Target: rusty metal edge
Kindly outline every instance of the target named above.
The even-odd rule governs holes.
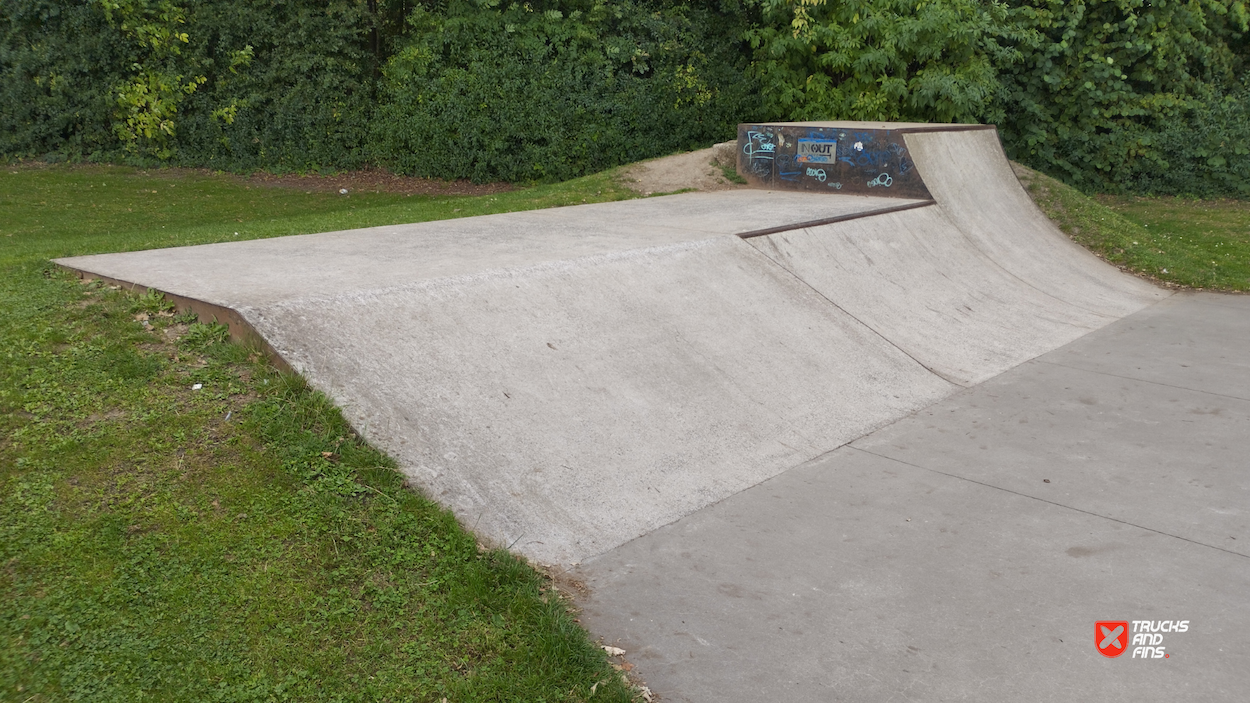
[[[924,127],[900,128],[896,130],[891,130],[902,134],[915,133],[924,133],[948,131],[963,131],[996,130],[996,125],[988,125],[978,124],[974,125],[964,124],[950,124],[948,125],[935,125]]]
[[[244,343],[257,346],[278,369],[284,372],[295,372],[290,364],[235,310],[200,300],[155,289],[150,290],[157,290],[175,305],[180,313],[190,311],[194,312],[202,323],[218,322],[227,325],[231,338]],[[150,287],[101,275],[63,264],[56,265],[75,274],[82,280],[97,280],[134,291],[147,291]]]
[[[936,200],[929,199],[922,201],[864,211],[825,218],[739,233],[735,236],[746,239],[800,229],[825,225],[869,217],[936,205]]]

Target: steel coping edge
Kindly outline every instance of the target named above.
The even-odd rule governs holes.
[[[938,204],[935,200],[929,199],[865,211],[794,223],[740,233],[736,235],[742,239],[747,239],[800,229],[825,225],[930,206]]]

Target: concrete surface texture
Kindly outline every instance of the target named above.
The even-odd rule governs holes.
[[[726,237],[366,293],[284,303],[256,312],[255,327],[295,366],[341,403],[353,423],[405,466],[405,471],[482,535],[547,563],[574,561],[610,548],[750,486],[948,394],[950,387],[735,238]]]
[[[138,252],[73,257],[58,262],[73,268],[232,308],[252,307],[288,300],[337,295],[514,268],[761,230],[795,222],[847,215],[898,206],[898,199],[851,196],[816,198],[800,193],[738,191],[699,193],[430,222]]]
[[[1245,655],[1250,649],[1250,465],[1246,459],[1250,441],[1250,297],[1181,293],[807,463],[589,561],[575,572],[590,592],[581,620],[606,642],[620,647],[661,700],[670,702],[807,701],[1241,701],[1250,687]],[[1107,659],[1095,647],[1095,622],[1189,620],[1187,632],[1160,635],[1165,657],[1144,659],[1128,653]]]
[[[785,471],[1148,304],[1164,295],[1075,249],[1034,210],[1009,170],[992,130],[916,134],[917,167],[928,180],[972,183],[975,199],[951,185],[933,206],[745,240],[737,234],[905,204],[906,200],[744,190],[686,195],[410,225],[64,260],[71,267],[234,310],[298,371],[338,403],[351,423],[482,537],[544,563],[572,563],[599,554]]]

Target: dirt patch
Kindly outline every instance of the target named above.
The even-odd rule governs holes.
[[[725,172],[734,173],[736,162],[736,142],[725,142],[706,149],[654,159],[626,167],[621,174],[621,182],[627,187],[643,195],[648,195],[688,190],[703,191],[713,191],[746,188],[745,184],[733,182]]]
[[[493,194],[515,190],[517,186],[507,183],[477,183],[467,180],[444,180],[401,175],[379,168],[373,168],[329,174],[281,174],[258,172],[248,175],[227,174],[205,168],[160,167],[156,168],[135,168],[134,173],[155,177],[176,179],[188,176],[225,176],[248,185],[298,189],[308,192],[339,192],[343,189],[354,192],[392,193],[414,195],[435,195],[472,196]],[[78,171],[89,171],[115,167],[134,168],[113,164],[51,162],[44,160],[22,159],[3,164],[12,174],[24,170],[40,170],[55,167],[69,168]]]
[[[339,192],[343,189],[353,192],[393,193],[419,195],[455,195],[472,196],[494,194],[514,190],[516,186],[506,183],[476,183],[466,180],[447,181],[399,175],[382,169],[343,172],[331,175],[313,174],[275,174],[258,172],[242,180],[252,185],[299,189],[309,192]]]

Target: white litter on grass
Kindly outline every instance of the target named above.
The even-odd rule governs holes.
[[[339,190],[340,194],[344,194],[344,195],[348,194],[348,189],[344,188]]]
[[[192,390],[198,390],[202,389],[203,385],[202,383],[197,383],[192,386]]]
[[[608,653],[609,656],[623,656],[626,652],[626,650],[616,647],[608,645],[603,645],[603,650]]]

